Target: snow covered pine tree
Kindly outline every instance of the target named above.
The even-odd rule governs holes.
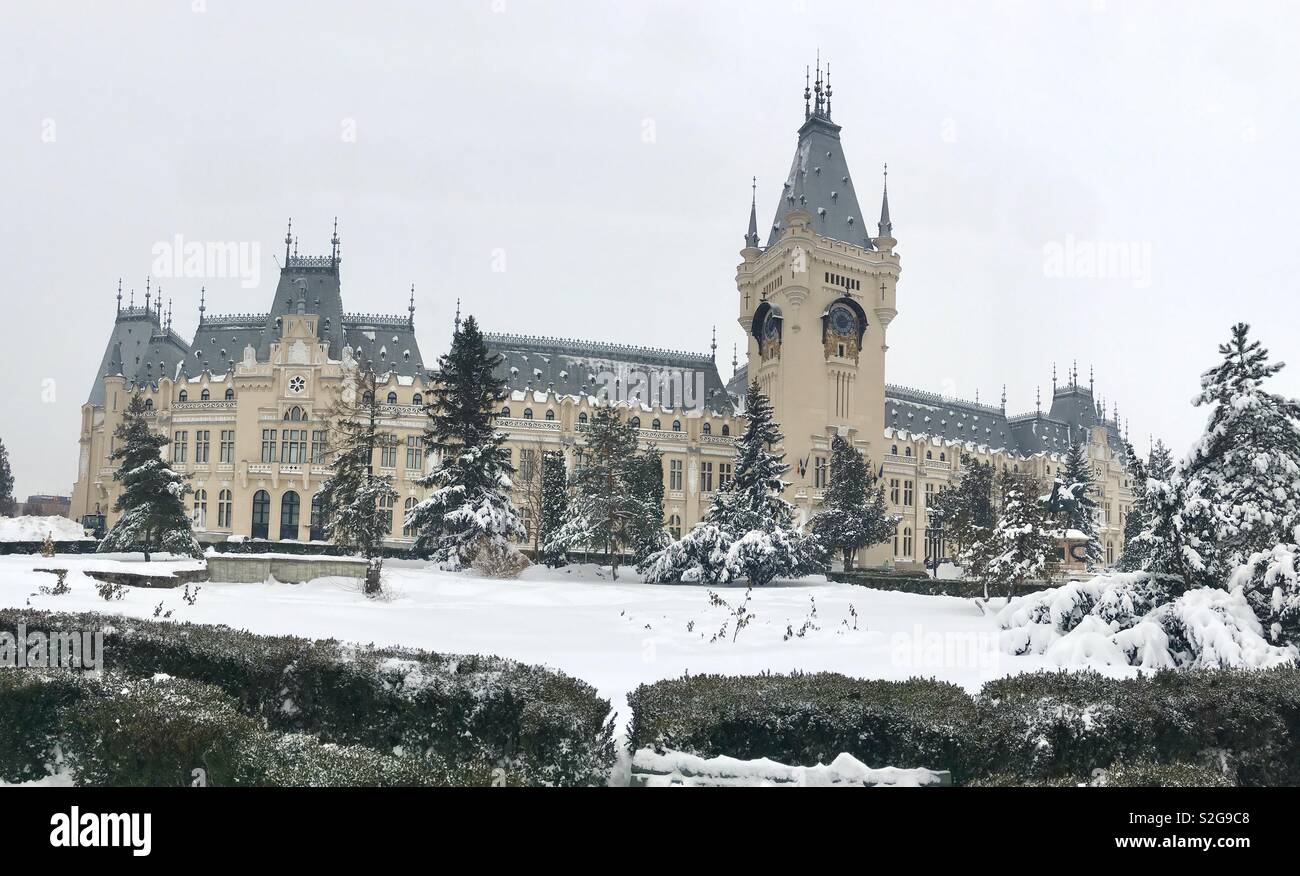
[[[1057,539],[1045,505],[1039,497],[1040,485],[1029,475],[1006,473],[1001,480],[1002,508],[996,524],[984,540],[971,548],[981,555],[986,600],[991,587],[1000,590],[1010,600],[1018,588],[1032,580],[1043,580],[1055,571],[1058,546]]]
[[[770,403],[755,380],[746,392],[746,430],[736,441],[734,475],[726,489],[716,491],[707,518],[679,540],[646,558],[640,567],[647,581],[654,583],[677,581],[722,582],[747,579],[752,585],[764,585],[779,577],[795,578],[824,571],[824,552],[817,536],[802,534],[793,522],[793,507],[780,496],[787,485],[781,478],[790,467],[783,462],[784,454],[773,451],[783,440]]]
[[[961,460],[962,474],[958,484],[940,490],[933,505],[928,508],[928,519],[931,527],[942,527],[944,541],[952,546],[953,558],[962,566],[965,577],[979,581],[983,577],[982,556],[977,552],[970,552],[972,546],[983,541],[996,522],[996,514],[993,504],[994,473],[992,463],[984,463],[964,453]]]
[[[1095,489],[1093,470],[1088,458],[1085,442],[1072,443],[1067,451],[1063,468],[1054,480],[1051,503],[1066,534],[1086,537],[1086,564],[1089,569],[1097,569],[1102,563],[1102,553],[1097,524],[1097,504],[1093,496]]]
[[[354,373],[331,417],[333,434],[329,442],[332,473],[318,491],[322,520],[327,534],[339,544],[356,550],[369,562],[363,590],[368,596],[381,593],[383,539],[391,533],[394,507],[397,496],[391,477],[375,474],[374,454],[384,443],[396,440],[392,434],[381,431],[379,425],[381,410],[377,395],[378,379],[372,368]]]
[[[193,556],[201,555],[183,499],[191,491],[184,478],[165,464],[160,451],[170,442],[166,436],[153,433],[145,417],[146,409],[140,395],[132,395],[121,422],[115,430],[116,448],[109,458],[117,464],[113,479],[122,484],[122,492],[114,502],[113,509],[123,514],[97,548],[101,552],[143,551],[147,563],[153,550]]]
[[[838,552],[842,557],[844,571],[852,570],[854,554],[860,549],[887,541],[892,537],[901,518],[887,515],[883,485],[878,483],[874,472],[862,453],[840,434],[832,438],[829,481],[823,500],[823,509],[810,521],[811,528],[827,551]]]
[[[562,551],[551,553],[546,547],[567,519],[569,508],[569,485],[564,452],[549,450],[542,453],[542,503],[539,521],[539,561],[555,569],[567,564],[567,554]]]
[[[504,445],[505,436],[494,427],[495,406],[505,392],[505,381],[494,375],[501,358],[489,353],[474,317],[469,315],[454,333],[450,352],[440,357],[435,389],[425,411],[429,417],[424,439],[429,452],[439,451],[439,462],[432,472],[417,483],[433,491],[406,515],[405,525],[417,532],[417,549],[450,568],[464,568],[483,554],[482,561],[506,576],[513,567],[515,574],[528,563],[509,541],[525,537],[525,530],[518,510],[511,499],[513,469]]]
[[[634,463],[637,455],[637,435],[633,428],[620,420],[617,410],[607,404],[595,409],[584,437],[584,444],[578,449],[579,461],[574,478],[575,495],[570,505],[570,517],[554,534],[543,550],[549,555],[593,548],[603,551],[615,578],[624,547],[633,544],[634,521],[644,509],[633,488]]]
[[[1162,483],[1168,481],[1173,467],[1172,456],[1163,441],[1157,440],[1152,446],[1146,461],[1142,460],[1129,443],[1125,442],[1127,469],[1134,500],[1125,520],[1123,552],[1117,565],[1120,571],[1137,571],[1142,569],[1150,552],[1148,545],[1139,538],[1146,528],[1151,517],[1150,502],[1147,493],[1147,483],[1150,478]]]
[[[14,480],[9,460],[7,448],[0,439],[0,516],[4,516],[10,513],[14,504],[13,495]]]

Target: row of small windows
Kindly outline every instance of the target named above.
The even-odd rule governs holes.
[[[386,401],[387,405],[395,405],[399,404],[399,398],[397,392],[391,391],[387,394]],[[419,406],[423,404],[423,398],[422,394],[417,392],[413,394],[411,404],[415,406]],[[363,394],[362,398],[363,404],[368,405],[372,403],[374,397],[372,393],[368,391]]]
[[[302,500],[296,491],[287,491],[280,497],[278,540],[298,540],[301,536],[301,520]],[[251,534],[253,538],[270,539],[271,527],[271,497],[267,490],[259,490],[254,494],[251,507]],[[311,500],[308,524],[308,538],[314,541],[324,541],[325,537],[322,501],[318,495]],[[223,490],[218,494],[216,529],[233,529],[233,500],[230,490]],[[193,494],[193,519],[198,529],[206,529],[208,524],[208,493],[202,488]],[[390,496],[380,501],[379,508],[387,513],[385,535],[393,535],[395,528],[393,512],[397,509],[395,499]],[[408,497],[403,504],[403,521],[417,503],[417,498]],[[402,532],[404,537],[411,538],[415,533],[403,523]]]
[[[847,277],[830,272],[825,272],[825,282],[828,284],[839,286],[847,290],[860,290],[860,280],[853,278]]]
[[[903,450],[903,458],[910,458],[914,455],[911,447],[905,447]],[[891,455],[896,457],[899,456],[899,446],[895,444],[891,446]],[[928,460],[933,460],[933,450],[927,450],[925,458]],[[939,461],[943,462],[946,461],[946,452],[941,451],[939,455]]]
[[[629,419],[628,423],[631,428],[638,429],[642,428],[641,418],[635,416]],[[532,408],[524,408],[522,418],[529,421],[534,419],[534,412]],[[501,409],[499,416],[503,418],[512,418],[512,410],[508,405]],[[657,418],[652,420],[650,428],[657,431],[662,431],[662,421]],[[682,421],[674,420],[671,426],[671,432],[682,432]],[[589,415],[585,412],[580,412],[578,418],[578,424],[585,424],[589,423]],[[705,421],[702,425],[702,433],[707,436],[712,434],[711,423]],[[555,411],[548,409],[545,413],[545,421],[555,421]],[[721,428],[721,433],[724,437],[730,435],[729,425],[723,424]]]
[[[200,392],[200,401],[207,401],[211,400],[211,394],[209,389],[205,388]],[[177,401],[183,403],[189,400],[188,390],[180,390]],[[227,402],[235,399],[235,393],[233,388],[227,388],[224,397]],[[146,404],[146,408],[152,408],[152,401],[147,399]]]

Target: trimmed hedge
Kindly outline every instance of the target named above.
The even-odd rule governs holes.
[[[194,783],[201,769],[204,784],[216,786],[406,786],[487,785],[492,775],[484,762],[452,769],[431,757],[387,755],[362,746],[335,746],[304,735],[288,735],[260,730],[257,721],[241,713],[235,700],[217,687],[190,680],[165,677],[141,679],[108,672],[99,678],[67,671],[20,670],[0,673],[0,713],[5,714],[7,732],[0,739],[0,779],[10,782],[38,779],[56,770],[71,772],[79,786],[185,786]]]
[[[642,747],[670,748],[706,757],[726,755],[744,759],[767,757],[791,765],[827,763],[844,751],[873,767],[926,768],[951,771],[958,782],[966,777],[976,752],[970,730],[976,716],[973,699],[957,685],[922,678],[901,682],[855,679],[832,673],[735,677],[703,675],[639,686],[628,698],[634,712],[628,739],[633,751]]]
[[[30,629],[72,629],[104,632],[104,667],[138,678],[162,674],[214,684],[236,699],[242,713],[259,719],[269,730],[316,735],[326,742],[431,755],[455,770],[489,761],[503,767],[507,781],[515,784],[604,785],[614,760],[613,729],[610,706],[589,684],[555,671],[496,657],[444,655],[416,650],[357,648],[335,642],[254,634],[225,627],[147,621],[94,614],[55,614],[19,609],[0,611],[0,630],[13,630],[22,622]]]
[[[1181,762],[1212,767],[1241,785],[1300,785],[1300,668],[1269,670],[1196,670],[1168,671],[1133,679],[1113,680],[1092,672],[1044,672],[1010,677],[987,683],[977,699],[980,723],[988,742],[983,767],[988,772],[1007,770],[1024,777],[1085,776],[1116,763]]]
[[[1026,778],[1009,773],[999,773],[979,778],[968,784],[972,787],[1224,787],[1233,787],[1232,782],[1215,769],[1205,766],[1183,763],[1162,763],[1141,762],[1127,765],[1118,764],[1108,769],[1100,776],[1076,777]]]
[[[974,699],[953,685],[922,679],[898,682],[856,680],[833,674],[743,677],[697,676],[640,686],[632,695],[631,747],[670,748],[701,756],[768,757],[783,763],[809,766],[848,752],[873,767],[949,769],[958,784],[1074,785],[1091,781],[1095,770],[1110,770],[1110,785],[1182,784],[1300,785],[1300,667],[1269,670],[1222,670],[1170,671],[1128,680],[1109,679],[1094,672],[1043,672],[1009,677],[988,683]]]

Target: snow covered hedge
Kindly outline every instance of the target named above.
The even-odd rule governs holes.
[[[1177,586],[1169,579],[1140,572],[1099,576],[1012,600],[998,615],[1003,650],[1015,654],[1041,654],[1061,665],[1130,665],[1153,669],[1182,667],[1203,668],[1264,668],[1295,663],[1298,653],[1294,646],[1270,642],[1245,590],[1241,589],[1195,588],[1177,595]],[[1279,631],[1284,623],[1295,623],[1300,603],[1289,608],[1281,596],[1267,598],[1279,606]],[[1267,558],[1260,558],[1260,579],[1271,583],[1275,577]],[[1271,589],[1280,595],[1286,591],[1283,583]]]
[[[1009,773],[999,773],[978,779],[970,784],[980,787],[1075,787],[1079,786],[1102,787],[1231,787],[1232,783],[1215,768],[1183,763],[1156,763],[1143,761],[1131,764],[1119,764],[1107,769],[1101,769],[1087,779],[1067,777],[1028,779]]]
[[[205,682],[223,689],[238,701],[242,713],[261,720],[272,731],[313,734],[326,742],[432,755],[454,767],[488,761],[505,769],[505,780],[513,784],[603,785],[614,760],[610,706],[589,684],[555,671],[491,656],[436,654],[417,650],[356,648],[335,642],[258,635],[225,627],[147,621],[94,614],[53,614],[22,609],[0,610],[0,629],[13,631],[20,622],[30,630],[104,631],[105,668],[144,679],[158,673]]]
[[[0,780],[11,782],[34,780],[55,772],[69,772],[78,786],[188,786],[198,781],[215,786],[439,786],[489,783],[490,774],[487,763],[451,770],[435,758],[396,757],[361,746],[330,746],[308,736],[280,734],[259,729],[258,722],[240,712],[234,699],[213,685],[163,676],[142,680],[109,672],[98,679],[64,671],[13,670],[0,673],[0,719],[5,733],[0,738]]]
[[[832,673],[736,677],[715,675],[691,676],[638,687],[628,698],[633,711],[628,741],[633,750],[649,747],[661,752],[670,749],[703,757],[728,756],[745,760],[768,758],[782,763],[805,766],[829,762],[844,752],[873,767],[923,768],[952,771],[955,782],[965,779],[973,755],[971,730],[976,712],[971,697],[956,685],[922,678],[901,682],[856,679]]]
[[[1032,780],[1067,779],[1087,782],[1095,770],[1126,763],[1185,763],[1214,769],[1240,785],[1294,785],[1300,782],[1300,669],[1284,667],[1270,670],[1193,670],[1160,672],[1134,679],[1112,680],[1092,671],[1024,674],[989,682],[977,697],[979,733],[984,745],[983,772],[1007,772]]]

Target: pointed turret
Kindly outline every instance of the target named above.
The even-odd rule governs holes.
[[[755,249],[759,248],[759,241],[756,208],[756,176],[752,178],[752,188],[751,209],[748,228],[745,238],[746,248]]]
[[[880,218],[878,225],[879,237],[884,238],[892,238],[892,222],[890,216],[887,186],[887,177],[888,173],[887,162],[884,166],[884,181],[882,195],[882,202]]]

